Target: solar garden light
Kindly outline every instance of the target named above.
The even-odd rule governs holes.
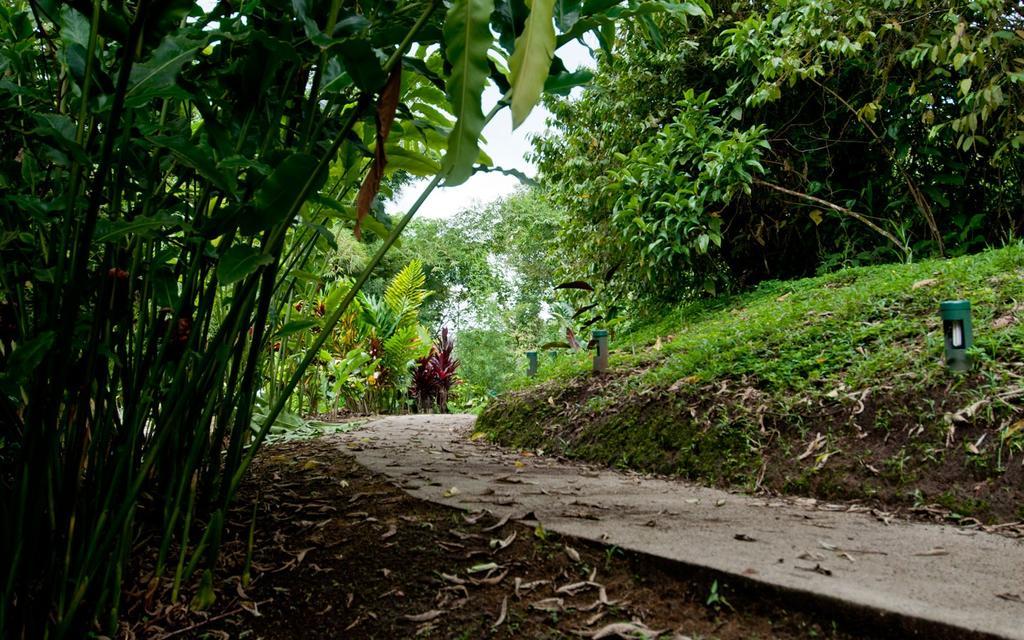
[[[955,371],[967,371],[971,369],[971,363],[967,351],[973,344],[973,338],[970,308],[970,302],[966,300],[956,300],[940,302],[940,313],[943,323],[946,365],[949,369]]]
[[[529,351],[525,353],[528,360],[528,369],[527,374],[530,378],[536,376],[538,368],[538,353],[535,351]]]
[[[608,339],[609,333],[607,330],[599,329],[592,332],[592,339],[596,344],[596,352],[593,362],[593,371],[601,373],[608,371]]]

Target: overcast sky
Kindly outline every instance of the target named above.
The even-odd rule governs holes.
[[[483,132],[487,142],[482,146],[497,166],[519,170],[532,177],[535,173],[535,167],[526,157],[532,149],[530,137],[544,131],[549,112],[538,104],[524,123],[516,131],[512,130],[510,109],[504,109],[494,118]],[[521,183],[516,178],[498,173],[488,172],[476,174],[466,182],[456,187],[435,189],[417,215],[427,217],[447,217],[475,204],[487,203],[510,193]],[[595,67],[589,49],[574,40],[556,51],[568,70],[573,71],[581,67]],[[386,204],[387,211],[392,214],[405,212],[415,201],[428,181],[424,179],[411,184],[404,189],[394,201]],[[500,92],[492,85],[485,90],[483,109],[485,113],[500,99]]]

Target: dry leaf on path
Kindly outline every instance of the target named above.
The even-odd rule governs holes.
[[[926,557],[945,556],[951,553],[947,550],[940,547],[936,547],[932,549],[924,552],[919,553],[915,553],[914,556],[922,557]]]

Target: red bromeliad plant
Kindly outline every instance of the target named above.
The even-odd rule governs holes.
[[[461,362],[453,356],[454,343],[449,336],[448,329],[444,328],[428,355],[418,360],[409,393],[416,399],[419,412],[429,412],[435,405],[439,411],[444,413],[448,411],[447,402],[451,387],[459,382],[455,374]]]

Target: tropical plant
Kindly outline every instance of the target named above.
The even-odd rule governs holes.
[[[456,372],[460,365],[459,360],[453,357],[454,343],[449,336],[448,330],[445,326],[427,355],[417,361],[417,366],[414,371],[409,393],[415,398],[419,412],[429,412],[435,407],[441,413],[448,413],[448,402],[452,387],[458,383]]]
[[[0,630],[11,637],[82,637],[90,628],[112,636],[117,627],[126,580],[147,580],[153,597],[203,608],[216,597],[214,578],[229,506],[261,443],[286,408],[359,292],[434,187],[462,183],[482,160],[477,141],[486,122],[507,105],[519,124],[549,83],[564,88],[579,80],[556,63],[555,48],[596,29],[611,31],[617,18],[658,10],[700,10],[693,4],[664,1],[597,3],[496,0],[406,0],[218,2],[209,9],[189,0],[90,1],[13,0],[0,6],[0,204],[0,562]],[[311,335],[284,376],[274,377],[271,364],[288,343],[273,336],[319,276],[308,271],[337,240],[328,225],[345,226],[374,244],[372,254],[335,305],[323,309],[319,333]],[[379,195],[401,180],[397,172],[433,177],[417,204],[391,225],[381,219]],[[155,567],[147,576],[129,576],[140,539],[156,541]],[[497,83],[506,97],[485,116],[480,97],[489,80]],[[391,358],[412,342],[408,334],[391,345]],[[267,408],[252,427],[261,393]]]

